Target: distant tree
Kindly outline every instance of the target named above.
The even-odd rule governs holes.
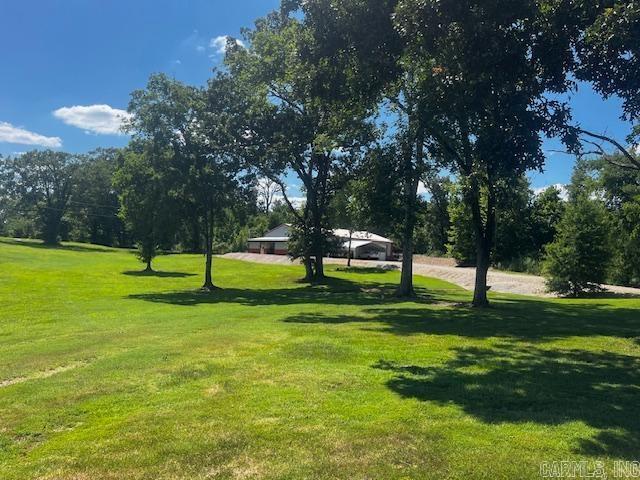
[[[157,255],[161,245],[171,236],[174,226],[174,205],[168,193],[170,185],[168,180],[163,173],[167,171],[170,160],[169,154],[153,153],[150,149],[138,153],[130,150],[121,154],[113,181],[114,186],[119,195],[120,207],[119,216],[125,223],[132,234],[137,248],[137,256],[146,266],[146,272],[152,272],[152,261]]]
[[[78,163],[78,157],[67,153],[48,151],[31,151],[18,156],[3,158],[0,167],[4,195],[10,197],[13,201],[14,213],[18,216],[32,217],[38,230],[38,234],[45,244],[56,244],[60,241],[61,228],[63,219],[69,208],[69,203],[75,188]]]
[[[113,185],[113,179],[118,163],[119,149],[112,148],[96,150],[80,157],[77,173],[77,189],[70,202],[70,215],[71,231],[70,236],[77,241],[87,241],[93,244],[127,246],[128,240],[123,221],[118,215],[119,207],[118,194]]]
[[[358,181],[352,184],[355,196],[359,199],[362,221],[365,230],[384,233],[391,237],[401,248],[403,239],[403,217],[404,199],[401,186],[403,180],[396,150],[393,144],[380,145],[368,151],[356,174]]]
[[[640,195],[632,201],[625,202],[615,216],[615,239],[613,243],[615,250],[612,266],[610,273],[612,283],[626,285],[634,287],[640,287]]]
[[[493,252],[491,264],[501,268],[515,270],[522,270],[528,257],[535,255],[532,233],[532,208],[533,194],[530,189],[528,180],[521,176],[510,179],[502,178],[495,187],[496,199],[495,246],[491,248]],[[456,184],[450,205],[451,226],[449,233],[449,254],[456,260],[459,265],[471,266],[476,264],[477,258],[477,251],[475,238],[476,232],[473,226],[472,212],[464,193],[464,186]],[[483,192],[482,196],[487,195]]]
[[[533,237],[533,219],[532,221],[534,196],[529,181],[525,176],[518,176],[513,178],[500,180],[498,195],[495,241],[494,254],[491,263],[499,268],[509,270],[522,271],[529,260],[536,256],[536,252]]]
[[[431,176],[426,179],[425,184],[429,197],[423,210],[419,228],[424,236],[425,248],[427,254],[439,256],[443,255],[447,252],[448,237],[451,221],[449,213],[449,208],[452,183],[449,177]]]
[[[532,209],[532,232],[533,250],[539,255],[541,255],[545,246],[552,242],[556,236],[558,225],[563,215],[565,207],[565,203],[562,198],[560,190],[555,185],[547,188],[537,195],[533,202]]]
[[[273,204],[268,216],[267,217],[267,229],[271,229],[285,223],[293,223],[295,220],[295,216],[291,212],[290,207],[286,204],[284,200],[276,199]]]
[[[265,214],[269,213],[278,193],[280,192],[280,185],[267,177],[262,177],[257,180],[256,184],[257,200],[258,206],[262,209]]]
[[[634,170],[619,166],[624,160],[621,154],[614,157],[607,156],[607,158],[599,157],[587,162],[587,168],[591,169],[588,174],[598,195],[602,197],[612,218],[613,228],[612,245],[614,252],[609,275],[612,283],[633,286],[640,286],[640,170]]]
[[[448,212],[450,220],[450,227],[448,233],[448,244],[447,251],[448,255],[455,259],[457,264],[461,266],[475,266],[476,262],[476,244],[474,236],[475,232],[473,227],[471,210],[464,198],[460,186],[456,186],[452,193],[448,208]]]
[[[546,247],[546,257],[544,265],[544,272],[547,279],[547,287],[551,291],[566,295],[578,296],[586,292],[594,292],[601,289],[601,285],[605,282],[611,253],[610,242],[610,224],[607,212],[602,202],[592,198],[581,192],[569,202],[558,226],[556,239]]]

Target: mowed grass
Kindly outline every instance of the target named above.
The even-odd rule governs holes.
[[[539,478],[540,462],[570,460],[604,461],[611,473],[614,460],[640,460],[640,300],[632,298],[601,298],[589,300],[551,300],[493,294],[493,309],[480,313],[469,308],[470,293],[443,281],[416,277],[420,297],[415,301],[397,301],[392,294],[399,273],[328,267],[328,285],[309,287],[297,282],[303,269],[215,259],[215,281],[223,290],[209,294],[199,292],[203,259],[195,255],[162,256],[154,264],[161,273],[151,276],[137,274],[141,266],[130,252],[75,244],[46,249],[35,243],[0,240],[0,479],[189,479],[310,478],[327,479],[460,478],[514,479]]]

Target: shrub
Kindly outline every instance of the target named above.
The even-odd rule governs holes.
[[[577,296],[586,292],[593,292],[601,290],[601,285],[606,279],[608,262],[611,256],[609,241],[609,228],[610,224],[607,211],[600,201],[590,198],[585,194],[581,194],[574,197],[567,207],[559,224],[555,240],[547,246],[543,270],[547,279],[547,286],[550,291],[566,295]]]

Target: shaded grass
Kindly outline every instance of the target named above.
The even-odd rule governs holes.
[[[615,459],[632,459],[640,449],[640,428],[637,412],[640,395],[640,300],[631,298],[600,298],[588,300],[552,300],[492,294],[494,308],[480,313],[469,308],[470,293],[443,281],[416,277],[419,296],[415,301],[401,301],[392,296],[399,273],[328,268],[329,282],[311,287],[298,283],[301,267],[252,264],[224,259],[214,260],[214,277],[223,290],[210,293],[199,292],[203,259],[196,255],[169,255],[156,260],[159,275],[136,275],[139,265],[129,252],[75,244],[49,248],[1,239],[0,252],[0,382],[20,379],[0,388],[0,478],[54,478],[539,478],[539,462],[571,459],[604,460],[609,468]]]

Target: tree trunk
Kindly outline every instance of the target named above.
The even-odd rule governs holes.
[[[405,185],[409,190],[405,203],[404,227],[402,236],[403,252],[401,276],[401,281],[396,293],[400,297],[411,297],[415,295],[413,284],[413,257],[414,239],[413,239],[415,223],[415,197],[417,193],[417,181],[415,188],[413,180],[409,179]]]
[[[414,233],[416,218],[416,206],[418,182],[416,169],[412,163],[413,157],[413,152],[411,147],[405,149],[404,156],[404,212],[402,241],[403,247],[403,254],[401,276],[400,284],[396,292],[397,297],[411,297],[415,296],[415,292],[413,284],[413,267]],[[422,160],[422,140],[420,134],[416,143],[416,156],[419,162]]]
[[[145,272],[153,272],[152,265],[152,261],[153,260],[149,259],[146,261],[146,265]]]
[[[208,214],[205,237],[206,241],[205,250],[206,257],[205,272],[205,280],[202,289],[208,291],[212,291],[216,289],[214,285],[212,280],[212,276],[213,234],[213,223],[212,216]]]
[[[45,218],[43,233],[43,240],[45,244],[50,245],[56,245],[59,243],[58,240],[60,228],[61,218],[56,215],[51,215]]]
[[[491,253],[496,220],[495,217],[495,194],[490,177],[487,183],[487,194],[486,223],[484,222],[481,207],[480,190],[477,180],[473,180],[470,200],[475,234],[476,248],[476,274],[472,306],[478,308],[485,308],[489,306],[488,295],[487,274],[491,261]]]
[[[487,242],[483,239],[479,239],[477,242],[477,253],[476,272],[474,294],[472,303],[473,307],[482,308],[488,307],[489,303],[487,293],[487,274],[490,262],[490,253]]]
[[[210,291],[216,289],[212,281],[212,252],[211,245],[209,241],[207,241],[206,254],[205,279],[202,289]]]
[[[305,268],[305,277],[303,280],[306,282],[312,282],[314,277],[314,274],[312,262],[311,258],[307,256],[306,255],[303,259],[303,263]]]
[[[315,258],[315,267],[314,278],[317,282],[325,279],[323,264],[323,260],[324,252],[320,242],[320,245],[316,245]]]
[[[325,279],[323,266],[324,248],[324,241],[322,229],[322,222],[317,204],[312,206],[313,223],[312,234],[312,246],[314,258],[314,263],[315,267],[313,277],[315,281],[321,281]],[[313,200],[317,202],[317,197]]]
[[[403,242],[403,254],[400,285],[397,290],[397,296],[402,297],[411,297],[415,295],[413,284],[413,239],[404,237]]]
[[[347,259],[347,266],[350,267],[351,267],[351,257],[352,237],[352,232],[350,229],[349,234],[348,248]]]

